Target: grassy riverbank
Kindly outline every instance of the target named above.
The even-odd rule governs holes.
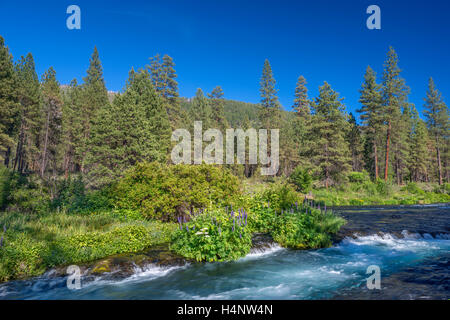
[[[0,281],[25,278],[38,275],[55,266],[81,264],[117,254],[139,252],[155,245],[166,244],[174,251],[188,259],[200,261],[218,261],[235,260],[250,253],[252,234],[259,232],[270,233],[282,246],[305,249],[329,246],[331,234],[337,232],[344,221],[331,213],[320,210],[308,201],[303,204],[303,197],[288,184],[282,183],[267,184],[258,192],[248,192],[239,179],[228,171],[214,166],[165,166],[154,163],[143,163],[128,171],[122,179],[101,190],[86,192],[81,179],[65,180],[60,184],[58,194],[53,194],[32,176],[24,177],[4,171],[1,197],[5,211],[0,213],[1,244],[0,249]]]
[[[26,215],[15,212],[11,213],[0,213],[0,224],[6,227],[6,232],[3,232],[3,245],[0,251],[0,281],[5,281],[39,275],[48,269],[56,266],[83,263],[120,253],[139,252],[151,246],[169,242],[171,234],[176,227],[174,223],[165,223],[129,217],[123,212],[115,211],[84,214],[72,214],[54,211],[54,212]]]
[[[316,201],[323,203],[329,206],[353,206],[376,205],[405,205],[422,204],[445,203],[450,202],[450,183],[440,187],[437,185],[422,183],[413,183],[403,186],[393,185],[382,182],[374,183],[363,184],[354,183],[338,188],[323,189],[313,190],[312,193]]]
[[[242,181],[228,171],[214,166],[165,166],[153,163],[143,163],[128,171],[122,179],[101,190],[86,192],[81,179],[63,180],[57,193],[53,195],[33,178],[14,175],[5,171],[0,186],[3,211],[0,215],[0,281],[25,278],[38,275],[55,266],[86,263],[117,254],[139,252],[155,245],[166,244],[176,253],[188,259],[200,261],[224,261],[237,259],[248,254],[251,248],[251,238],[254,233],[267,233],[282,246],[295,249],[310,249],[331,246],[331,237],[345,222],[325,207],[342,205],[403,204],[450,202],[448,184],[442,187],[428,184],[411,184],[399,187],[382,182],[360,181],[351,181],[337,188],[321,189],[312,187],[310,192],[300,192],[292,182],[282,178],[266,180]]]

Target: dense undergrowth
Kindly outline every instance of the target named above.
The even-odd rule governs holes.
[[[226,169],[208,165],[190,166],[184,165],[168,166],[152,163],[142,163],[126,172],[123,178],[100,190],[86,191],[82,178],[72,177],[50,184],[45,184],[35,176],[18,175],[0,167],[0,281],[36,276],[55,266],[85,263],[116,254],[142,251],[154,245],[165,244],[172,250],[188,259],[200,261],[222,261],[235,260],[249,253],[254,233],[268,233],[278,243],[286,248],[301,249],[319,248],[331,245],[331,237],[345,221],[326,209],[326,205],[406,204],[414,203],[449,202],[449,184],[439,187],[412,183],[398,188],[382,181],[372,182],[366,175],[356,174],[350,175],[348,184],[332,189],[315,189],[307,171],[298,170],[288,182],[282,177],[250,184],[243,183]]]
[[[128,252],[139,252],[153,245],[169,242],[171,234],[176,227],[174,223],[163,223],[158,221],[136,220],[136,213],[113,211],[86,214],[72,214],[64,212],[57,212],[33,214],[21,214],[16,212],[4,213],[0,214],[0,224],[5,230],[2,235],[4,244],[0,250],[0,281],[4,281],[38,275],[50,267],[88,262],[111,255]]]

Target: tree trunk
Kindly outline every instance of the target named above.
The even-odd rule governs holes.
[[[439,181],[439,185],[442,185],[443,181],[442,180],[442,166],[441,162],[440,149],[438,143],[438,139],[436,136],[436,145],[437,159],[438,163]]]
[[[9,168],[9,164],[11,152],[11,147],[9,146],[8,145],[5,155],[4,163],[7,168]]]
[[[16,153],[13,166],[13,171],[17,170],[16,169],[20,172],[20,162],[22,161],[22,157],[23,139],[23,126],[21,123],[21,128],[20,130],[18,142],[17,141]]]
[[[379,176],[378,167],[378,161],[377,148],[375,140],[373,144],[374,151],[374,155],[375,171],[375,180],[378,180]]]
[[[387,183],[388,177],[389,157],[389,155],[390,140],[391,130],[391,122],[389,119],[387,133],[386,150],[385,167],[385,180]]]
[[[42,158],[41,175],[42,179],[44,177],[46,162],[46,158],[48,142],[49,126],[50,110],[48,110],[47,120],[46,127],[46,132],[45,136],[43,153]]]

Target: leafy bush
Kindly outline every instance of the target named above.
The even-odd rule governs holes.
[[[266,204],[271,208],[278,212],[284,209],[291,208],[292,204],[299,201],[299,196],[292,186],[288,184],[284,183],[276,183],[267,189],[260,195],[255,197],[255,201]]]
[[[411,182],[403,189],[406,191],[410,193],[419,195],[420,194],[425,194],[425,190],[424,192],[416,183],[412,182]]]
[[[220,261],[235,260],[249,253],[251,246],[251,232],[247,224],[246,214],[242,212],[239,215],[233,211],[229,214],[221,211],[215,211],[211,213],[205,211],[199,215],[194,217],[191,221],[185,223],[180,220],[179,229],[174,233],[172,243],[170,248],[179,254],[189,259],[193,259],[199,261]]]
[[[254,203],[251,209],[251,213],[249,216],[248,223],[250,228],[253,232],[260,233],[269,233],[272,229],[275,220],[276,214],[274,208],[269,208],[261,202],[256,202],[258,203]]]
[[[313,180],[311,175],[307,169],[303,169],[300,167],[296,167],[290,177],[290,181],[296,186],[297,190],[303,193],[307,193],[311,190],[312,182]]]
[[[33,175],[27,176],[13,173],[9,183],[9,194],[7,200],[7,210],[25,213],[40,213],[48,211],[50,208],[51,201],[49,193],[42,180],[37,176]]]
[[[271,234],[274,240],[281,245],[285,247],[297,249],[306,249],[327,247],[331,245],[331,235],[337,232],[341,226],[345,223],[345,220],[330,213],[326,213],[316,209],[307,209],[307,212],[300,210],[285,211],[282,215],[278,215],[275,220]]]
[[[368,182],[370,182],[370,177],[368,173],[365,170],[361,172],[350,172],[348,176],[349,182],[352,183],[357,183],[362,184]]]
[[[140,163],[126,173],[124,178],[111,188],[113,202],[118,208],[139,210],[148,218],[154,218],[166,221],[175,221],[176,217],[188,214],[191,210],[215,206],[219,207],[234,203],[241,193],[238,179],[227,170],[213,165],[178,165],[168,166],[155,163]]]
[[[450,183],[445,183],[442,185],[437,185],[433,190],[433,192],[437,193],[446,194],[450,194]]]
[[[5,167],[1,165],[0,166],[0,210],[2,210],[6,207],[8,198],[9,198],[10,192],[10,180],[12,175],[11,174],[9,170]]]
[[[62,180],[59,184],[57,190],[57,194],[55,198],[52,202],[52,207],[61,209],[64,208],[70,211],[74,211],[78,209],[87,207],[87,200],[85,192],[85,186],[80,175],[77,178],[73,180],[72,177]]]
[[[45,264],[43,262],[43,257],[48,256],[48,248],[44,241],[37,241],[24,233],[19,233],[16,238],[12,236],[11,232],[7,232],[6,239],[4,247],[0,249],[0,281],[6,281],[12,279],[21,278],[38,275],[44,272],[46,268]]]
[[[387,182],[381,179],[378,179],[376,182],[376,188],[377,192],[381,195],[385,195],[386,196],[391,194],[392,190],[391,185]]]
[[[450,194],[450,183],[445,183],[443,186],[443,188],[447,194]]]

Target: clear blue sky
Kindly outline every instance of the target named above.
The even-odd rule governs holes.
[[[59,82],[66,84],[75,77],[80,81],[85,74],[93,47],[98,46],[108,90],[121,91],[131,67],[139,68],[146,65],[150,56],[167,53],[175,59],[181,96],[192,97],[198,87],[209,93],[215,85],[222,85],[226,98],[254,102],[259,102],[259,80],[264,60],[268,58],[273,68],[281,103],[286,108],[291,107],[296,80],[300,74],[306,77],[311,96],[317,95],[319,85],[326,81],[344,97],[348,111],[358,109],[358,93],[367,65],[371,65],[381,77],[382,68],[389,45],[393,46],[399,55],[403,76],[412,91],[410,99],[421,111],[428,79],[431,75],[449,104],[450,96],[450,23],[448,19],[450,12],[450,0],[409,1],[397,0],[341,0],[287,1],[249,0],[93,1],[1,1],[0,3],[0,31],[16,60],[22,55],[33,52],[40,76],[50,65],[55,68]],[[81,30],[67,30],[66,25],[66,7],[72,3],[80,6],[82,15]],[[382,30],[367,30],[366,25],[366,9],[372,3],[381,7]]]

